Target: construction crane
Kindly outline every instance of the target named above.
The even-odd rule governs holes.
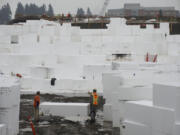
[[[99,14],[100,17],[105,16],[105,14],[107,7],[109,4],[110,0],[105,0],[105,1],[101,10]]]

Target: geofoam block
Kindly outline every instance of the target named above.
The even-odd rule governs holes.
[[[150,127],[146,125],[135,122],[129,121],[125,121],[124,124],[125,128],[123,129],[124,131],[123,130],[124,135],[152,135],[152,131]]]
[[[159,106],[167,108],[175,109],[176,101],[176,96],[179,92],[180,94],[180,85],[176,84],[154,84],[153,87],[153,103],[155,106]]]
[[[103,73],[111,70],[111,65],[107,65],[103,64],[105,65],[85,65],[83,68],[83,76],[87,77],[86,78],[86,79],[91,80],[102,80],[102,75]]]
[[[175,112],[175,121],[179,123],[180,123],[180,94],[177,94],[176,97]]]
[[[157,131],[152,131],[152,135],[171,135],[173,134],[169,134]]]
[[[13,106],[12,110],[13,108],[13,119],[12,117],[11,121],[13,124],[14,125],[13,128],[14,133],[17,134],[19,133],[19,120],[20,110],[20,106],[18,105],[14,105],[16,106]]]
[[[118,107],[119,111],[120,125],[125,119],[125,112],[126,114],[125,103],[127,101],[119,101]]]
[[[125,120],[132,121],[139,123],[140,123],[150,126],[152,125],[152,112],[153,110],[152,101],[149,101],[143,100],[141,101],[131,101],[125,102]]]
[[[120,94],[117,92],[113,92],[112,95],[112,113],[113,123],[113,127],[119,127],[119,126],[124,119],[124,114],[125,110],[124,105],[125,101],[121,100],[119,100],[119,96],[116,96]]]
[[[105,99],[106,99],[106,102],[112,102],[112,93],[117,91],[117,87],[122,85],[123,81],[121,76],[118,76],[117,73],[104,73],[102,77],[103,90]]]
[[[175,122],[174,127],[173,135],[180,135],[180,123],[176,123]]]
[[[131,79],[133,75],[132,75],[129,80],[128,78],[125,82],[125,77],[118,73],[104,73],[103,76],[102,80],[103,86],[104,98],[105,96],[106,101],[111,103],[113,99],[113,95],[112,94],[113,92],[117,92],[118,94],[118,99],[121,100],[151,100],[152,98],[152,88],[148,87],[144,85],[142,86],[137,83],[136,85],[132,83],[130,86],[130,82],[130,81],[134,81],[134,79]],[[129,84],[123,85],[128,82],[129,82]],[[144,79],[140,79],[138,80],[143,80]],[[135,79],[137,80],[139,79]]]
[[[175,114],[173,109],[166,108],[154,106],[153,108],[152,115],[152,130],[157,132],[161,132],[169,135],[172,135],[173,131],[173,126],[175,122]]]
[[[152,98],[152,89],[147,87],[118,87],[119,97],[120,100],[151,100]]]
[[[112,105],[110,104],[106,104],[108,103],[104,104],[103,109],[104,117],[104,121],[112,121]]]
[[[20,81],[21,85],[21,89],[32,89],[32,84],[33,86],[32,79],[33,78],[27,77],[23,77],[23,79],[22,77]]]
[[[40,104],[40,111],[45,115],[49,115],[60,116],[64,117],[69,116],[85,116],[85,117],[89,115],[89,103],[58,103],[48,102],[44,102]]]
[[[13,108],[4,109],[0,108],[0,122],[6,124],[7,129],[6,132],[7,130],[7,135],[15,135],[12,133],[16,133],[14,131],[14,125],[15,127],[14,122],[15,120],[13,116],[17,116],[17,114],[13,112]]]
[[[120,115],[119,110],[112,110],[112,115],[113,123],[112,121],[113,127],[119,127],[120,125],[120,117],[119,113]]]
[[[0,124],[0,135],[7,135],[6,132],[6,125],[4,124]]]
[[[38,66],[34,67],[31,67],[31,74],[32,78],[38,78],[45,79],[49,78],[52,73],[53,75],[53,68],[49,67],[41,66],[38,67]]]
[[[20,85],[13,83],[15,84],[7,84],[9,82],[3,82],[6,83],[7,85],[0,84],[1,85],[0,90],[0,108],[8,108],[14,105],[18,105],[20,102]],[[9,99],[8,101],[7,103],[7,99]]]
[[[102,91],[102,88],[101,81],[95,80],[84,80],[68,79],[58,79],[55,81],[55,85],[53,86],[51,86],[51,80],[49,79],[36,79],[32,78],[32,89],[41,90],[70,90],[75,91],[77,90],[87,92],[90,90],[94,89],[95,87],[98,91],[98,92]]]
[[[139,123],[141,123],[150,127],[151,127],[154,134],[157,133],[163,133],[168,135],[172,135],[173,131],[173,126],[175,122],[174,116],[175,116],[174,110],[173,109],[165,108],[161,107],[153,106],[151,101],[130,101],[126,103],[125,104],[125,120],[129,121],[133,121]]]

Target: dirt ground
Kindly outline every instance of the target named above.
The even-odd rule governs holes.
[[[40,118],[40,122],[36,124],[35,125],[36,135],[113,135],[117,134],[113,131],[112,124],[113,123],[103,122],[103,106],[104,102],[103,97],[100,97],[99,108],[97,113],[96,122],[92,124],[89,120],[85,120],[84,122],[77,122],[69,120],[66,119],[62,117],[52,116],[41,116]],[[20,112],[20,124],[19,122],[20,130],[19,135],[32,135],[32,130],[30,126],[30,124],[28,120],[28,116],[33,116],[33,99],[34,95],[21,95]],[[85,103],[90,101],[88,97],[66,97],[58,95],[43,94],[45,95],[41,95],[41,102],[45,101],[58,102],[81,102]]]

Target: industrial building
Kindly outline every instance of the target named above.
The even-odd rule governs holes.
[[[180,13],[180,11],[174,9],[176,8],[172,7],[144,7],[139,4],[135,3],[127,3],[129,4],[124,4],[124,8],[120,9],[109,9],[107,13],[107,16],[114,17],[155,17],[159,16],[166,17],[179,17]]]

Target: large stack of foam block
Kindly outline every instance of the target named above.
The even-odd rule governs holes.
[[[154,119],[156,121],[152,124],[157,124],[157,126],[155,125],[156,127],[160,127],[162,132],[169,133],[169,134],[178,135],[180,134],[179,130],[180,128],[179,124],[180,120],[180,83],[178,82],[168,85],[169,84],[159,85],[155,84],[154,86],[153,101],[153,105],[156,106],[163,108],[164,113],[163,111],[160,115],[159,113],[161,119],[158,119],[158,117]],[[157,131],[159,129],[155,129],[155,127],[153,128]],[[164,117],[162,116],[163,114],[164,116]]]
[[[153,87],[153,101],[142,100],[140,101],[129,101],[125,103],[125,118],[124,123],[123,121],[124,127],[122,129],[122,135],[179,135],[180,133],[180,103],[180,86],[177,82],[177,84],[154,84]]]
[[[0,76],[0,125],[3,124],[5,124],[5,127],[3,125],[1,128],[3,134],[0,135],[17,135],[19,132],[19,116],[20,94],[20,87],[19,82],[17,82],[16,78],[12,78],[5,76]],[[6,128],[6,131],[3,129]],[[5,132],[7,133],[5,134],[4,134]]]
[[[0,52],[2,52],[0,59],[0,69],[3,73],[8,74],[12,72],[16,73],[20,73],[26,78],[32,77],[33,78],[46,78],[46,67],[53,69],[55,75],[51,76],[56,78],[81,79],[86,75],[86,80],[101,80],[102,76],[102,72],[109,70],[110,66],[103,66],[106,65],[110,65],[114,61],[130,61],[128,60],[137,61],[144,61],[144,55],[148,52],[151,54],[158,54],[158,61],[165,60],[174,63],[178,62],[178,57],[174,56],[165,59],[163,55],[167,54],[167,43],[168,45],[168,49],[171,48],[167,56],[176,53],[178,56],[178,51],[179,37],[174,37],[168,35],[169,27],[168,23],[162,23],[160,29],[153,30],[153,27],[148,25],[146,29],[140,29],[139,26],[126,26],[126,19],[116,18],[112,18],[110,23],[108,29],[83,30],[78,27],[73,27],[69,24],[63,24],[62,26],[59,24],[43,20],[38,21],[36,20],[30,20],[20,25],[5,26],[5,25],[0,26],[0,35],[1,39],[0,44]],[[112,54],[129,54],[127,58],[112,59]],[[33,86],[27,88],[34,91]],[[165,33],[169,36],[165,38]],[[126,63],[124,69],[128,67]],[[41,72],[37,67],[41,67]],[[162,55],[163,59],[159,59]],[[84,65],[91,65],[90,67]],[[135,69],[137,67],[131,66]]]
[[[104,97],[106,99],[106,103],[104,106],[104,116],[105,120],[110,121],[117,123],[116,126],[120,126],[118,124],[118,119],[115,113],[119,113],[120,119],[119,121],[122,121],[124,117],[122,114],[124,113],[123,108],[124,101],[129,101],[148,100],[152,100],[152,83],[174,82],[178,81],[180,78],[180,76],[178,72],[178,66],[176,65],[171,65],[171,66],[167,64],[144,63],[124,62],[114,62],[112,68],[113,66],[113,70],[109,73],[104,73],[102,78]],[[119,111],[121,112],[116,111],[119,105]],[[115,117],[113,121],[113,116],[115,114]],[[111,108],[110,105],[114,105]],[[107,110],[110,109],[112,110]]]
[[[135,69],[133,68],[133,64],[124,64],[124,66],[130,67],[133,69],[129,70],[121,70],[108,73],[104,73],[102,79],[104,96],[106,103],[104,106],[104,117],[105,121],[113,121],[113,126],[117,127],[120,124],[119,121],[122,121],[123,117],[124,109],[123,110],[124,102],[124,101],[141,100],[147,100],[147,99],[151,100],[152,98],[152,88],[150,87],[151,83],[149,83],[149,79],[150,81],[152,77],[152,74],[150,70],[144,71],[146,70],[140,71],[142,70]],[[134,66],[136,67],[136,63]]]

